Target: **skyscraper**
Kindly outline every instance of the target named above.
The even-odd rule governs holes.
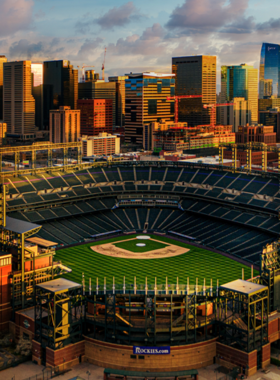
[[[116,116],[115,125],[117,126],[121,126],[121,127],[125,125],[125,80],[129,78],[126,76],[115,76],[113,77],[109,77],[109,82],[115,82],[116,84]]]
[[[43,129],[43,64],[41,63],[32,63],[31,65],[32,79],[32,94],[35,100],[35,125],[40,128],[38,129]]]
[[[91,80],[93,81],[81,82],[78,85],[78,99],[111,99],[113,107],[112,109],[113,117],[113,128],[116,124],[116,82],[106,82],[102,80]]]
[[[78,108],[81,112],[81,135],[96,136],[102,132],[113,133],[113,124],[112,99],[78,99]]]
[[[78,91],[78,70],[73,69],[73,67],[68,60],[61,60],[57,61],[48,61],[44,62],[43,74],[44,92],[43,90],[44,104],[44,127],[49,127],[49,114],[50,110],[59,109],[60,106],[68,106],[72,109],[77,109]]]
[[[251,122],[254,124],[258,123],[258,70],[251,66],[244,64],[236,66],[221,66],[221,99],[222,103],[231,102],[235,98],[244,98],[248,103],[248,111],[251,115]]]
[[[0,120],[4,119],[3,118],[3,65],[6,61],[7,63],[7,58],[3,55],[0,55]]]
[[[261,50],[260,63],[259,88],[259,96],[261,99],[272,96],[280,97],[280,45],[276,44],[264,43],[263,42]]]
[[[232,99],[233,105],[229,106],[221,107],[218,108],[222,111],[221,114],[221,119],[220,121],[222,125],[232,125],[232,132],[238,132],[239,126],[243,126],[248,124],[251,125],[251,116],[250,103],[243,98],[236,97]]]
[[[210,124],[210,109],[204,109],[203,104],[216,104],[216,56],[201,56],[172,57],[172,72],[176,75],[175,80],[176,95],[202,95],[202,98],[192,99],[182,99],[179,103],[179,121],[183,122],[187,122],[189,126],[193,126],[206,124]]]
[[[54,143],[60,143],[77,142],[80,135],[80,110],[71,110],[69,106],[60,106],[58,110],[51,110],[50,113],[49,138],[50,141]]]
[[[174,96],[175,94],[175,83],[174,74],[163,74],[151,72],[143,72],[145,73],[131,74],[127,74],[128,78],[125,82],[125,88],[126,92],[125,99],[125,141],[128,143],[138,144],[143,146],[143,134],[148,133],[148,123],[157,122],[163,119],[167,121],[174,120],[174,100],[167,100],[167,97]]]
[[[31,65],[31,61],[19,61],[15,62],[10,62],[4,63],[3,94],[4,101],[3,104],[3,119],[6,124],[7,122],[7,133],[12,134],[19,135],[21,139],[25,139],[35,131],[35,101],[32,95],[32,84]]]

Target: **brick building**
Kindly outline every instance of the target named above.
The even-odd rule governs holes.
[[[236,143],[245,143],[253,142],[264,143],[268,145],[272,145],[276,144],[276,132],[274,132],[274,127],[272,126],[265,126],[261,125],[253,126],[245,125],[247,126],[239,126],[238,128],[238,132],[236,132]]]
[[[78,99],[78,108],[81,113],[81,135],[94,136],[98,135],[102,132],[112,133],[113,129],[113,101],[110,99]]]

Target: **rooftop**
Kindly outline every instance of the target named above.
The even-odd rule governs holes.
[[[148,72],[144,72],[142,73],[135,73],[125,74],[129,77],[139,77],[146,76],[162,78],[169,77],[175,77],[175,74],[169,73],[162,73]]]
[[[50,241],[42,238],[36,237],[32,237],[25,240],[31,243],[36,244],[39,246],[47,248],[50,247],[58,245],[58,243],[56,242]]]
[[[41,226],[36,224],[20,220],[6,216],[6,225],[5,229],[16,233],[21,234],[26,233],[38,228],[41,228]]]
[[[267,289],[267,287],[262,285],[257,284],[247,281],[239,279],[225,284],[220,287],[222,289],[228,290],[248,295]]]
[[[76,289],[81,287],[81,285],[72,281],[67,280],[63,278],[61,278],[53,280],[37,285],[37,287],[53,293],[57,293],[64,292],[64,291]]]

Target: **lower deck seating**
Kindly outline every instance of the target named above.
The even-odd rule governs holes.
[[[120,208],[113,210],[102,210],[82,215],[70,216],[66,218],[51,222],[45,221],[42,224],[42,228],[37,235],[43,238],[65,245],[74,244],[97,234],[118,230],[125,231],[134,231],[143,232],[147,221],[149,231],[162,231],[167,233],[171,231],[180,233],[192,237],[205,246],[225,252],[244,259],[255,264],[259,262],[259,255],[265,245],[275,240],[275,237],[265,232],[260,233],[249,226],[232,225],[230,221],[216,220],[206,216],[200,216],[190,212],[177,209],[151,208],[131,208]],[[269,227],[273,227],[271,222]]]

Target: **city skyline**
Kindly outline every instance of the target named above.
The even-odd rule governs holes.
[[[59,3],[27,0],[12,1],[2,0],[0,7],[0,53],[5,54],[10,61],[30,59],[35,62],[56,59],[68,59],[75,67],[84,63],[95,65],[95,71],[101,73],[105,45],[107,49],[105,71],[106,77],[114,75],[122,75],[129,70],[134,72],[171,70],[171,56],[201,54],[217,56],[217,72],[221,65],[236,65],[244,62],[258,68],[262,42],[280,43],[280,19],[273,18],[280,6],[275,1],[269,0],[264,3],[256,0],[245,1],[233,0],[226,2],[222,0],[200,0],[199,3],[192,0],[187,0],[176,3],[155,0],[151,5],[147,0],[133,1],[108,0],[98,4],[83,0],[78,3],[61,0]]]

